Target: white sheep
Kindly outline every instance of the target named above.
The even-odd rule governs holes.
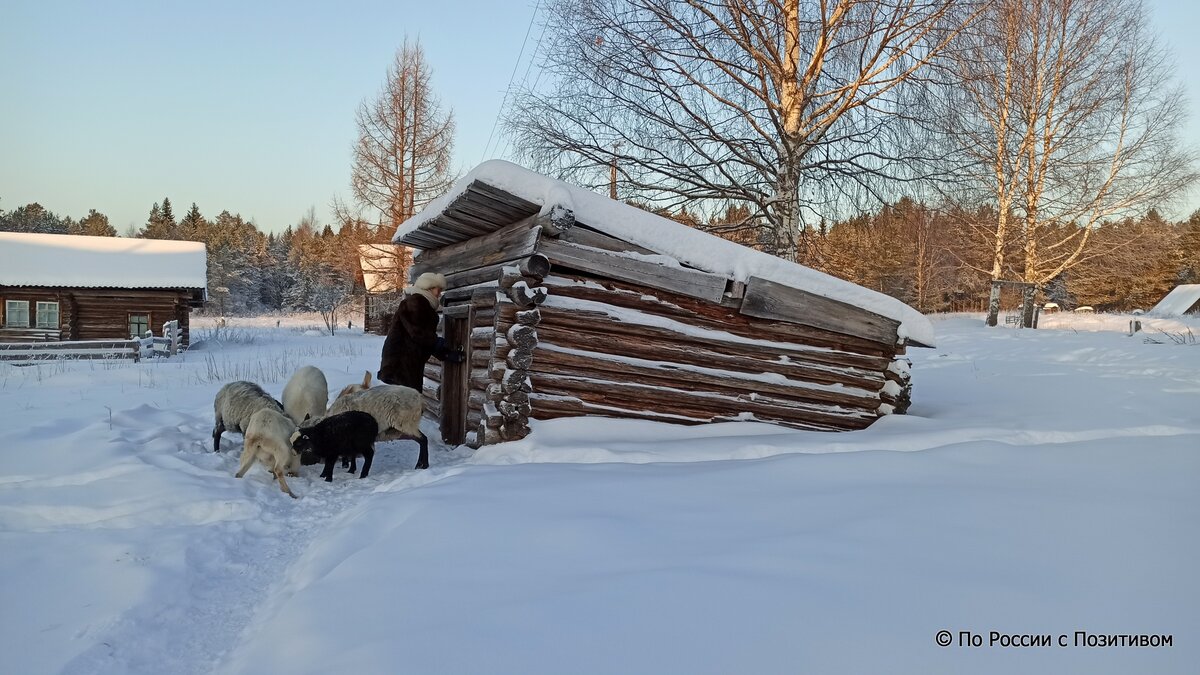
[[[428,469],[428,441],[419,426],[423,410],[422,394],[410,388],[396,385],[382,385],[340,396],[334,401],[329,410],[330,415],[354,409],[371,414],[379,425],[379,440],[409,439],[416,440],[421,448],[415,469]]]
[[[258,410],[269,409],[282,413],[284,407],[255,383],[244,381],[236,381],[223,386],[216,395],[214,402],[215,425],[213,432],[213,450],[218,453],[221,434],[227,430],[244,435],[251,418]]]
[[[283,389],[282,400],[284,411],[295,424],[299,425],[307,418],[317,419],[323,416],[328,405],[328,384],[325,376],[321,370],[313,366],[303,366],[296,371]]]
[[[235,476],[240,479],[256,462],[260,463],[272,473],[278,481],[282,491],[293,498],[297,497],[290,489],[285,480],[285,475],[298,476],[301,463],[299,455],[292,447],[291,438],[296,431],[296,427],[291,419],[279,412],[265,407],[252,414],[246,429],[239,469]]]

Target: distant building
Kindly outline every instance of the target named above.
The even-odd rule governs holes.
[[[1180,285],[1173,289],[1158,303],[1151,309],[1150,314],[1162,316],[1175,316],[1192,313],[1200,313],[1200,284]]]
[[[68,235],[0,232],[0,341],[6,342],[123,339],[152,330],[157,336],[166,322],[178,320],[184,345],[189,341],[189,309],[200,306],[206,299],[206,245],[196,242]]]
[[[412,257],[411,250],[404,246],[393,244],[359,244],[360,265],[363,287],[365,291],[363,327],[366,333],[386,334],[390,324],[390,318],[400,298],[404,285],[404,276]]]

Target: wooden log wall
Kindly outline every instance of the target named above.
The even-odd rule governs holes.
[[[532,419],[592,414],[693,423],[753,418],[806,429],[864,429],[883,412],[906,405],[901,399],[902,388],[887,375],[896,355],[895,345],[806,326],[758,319],[739,313],[736,308],[582,273],[557,271],[544,281],[549,297],[541,307],[538,348],[530,368]]]
[[[19,288],[9,287],[0,292],[0,299],[29,300],[31,324],[35,318],[36,302],[57,302],[59,306],[59,329],[53,330],[0,331],[0,340],[28,341],[32,331],[37,332],[37,339],[59,340],[129,339],[129,314],[148,315],[148,328],[159,335],[163,324],[173,320],[178,321],[182,332],[182,346],[190,343],[190,310],[187,291],[177,290]]]

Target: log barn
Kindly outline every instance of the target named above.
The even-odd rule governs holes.
[[[122,339],[152,331],[158,336],[164,323],[177,319],[182,333],[182,344],[189,343],[189,309],[200,306],[206,298],[206,252],[204,243],[110,237],[0,232],[0,341],[9,342]]]
[[[393,241],[418,249],[408,278],[433,270],[447,275],[441,330],[450,344],[466,348],[465,364],[428,363],[425,373],[426,415],[440,423],[444,441],[477,446],[525,437],[531,420],[592,415],[690,424],[751,419],[810,430],[863,429],[883,415],[907,410],[911,394],[907,346],[934,346],[933,327],[922,314],[895,299],[717,237],[503,161],[492,160],[471,171],[442,196],[399,227]]]

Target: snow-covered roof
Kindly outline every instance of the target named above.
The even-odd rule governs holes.
[[[490,160],[479,165],[454,184],[448,192],[430,203],[420,212],[399,226],[393,240],[399,242],[442,214],[474,184],[482,183],[534,205],[545,212],[558,205],[571,209],[577,222],[617,238],[673,258],[679,262],[701,270],[743,282],[754,276],[853,305],[900,322],[899,336],[927,346],[936,344],[931,321],[919,312],[894,298],[812,269],[735,243],[609,198],[603,195],[544,176],[504,160]]]
[[[1163,316],[1177,316],[1185,313],[1200,302],[1200,284],[1186,284],[1175,287],[1160,301],[1151,309],[1150,313]]]
[[[400,277],[397,271],[402,246],[394,244],[360,244],[358,248],[360,256],[360,265],[364,279],[364,287],[368,293],[384,293],[397,290],[397,282]]]
[[[171,288],[206,289],[206,246],[199,242],[52,234],[0,232],[0,285],[23,286],[110,288]]]

